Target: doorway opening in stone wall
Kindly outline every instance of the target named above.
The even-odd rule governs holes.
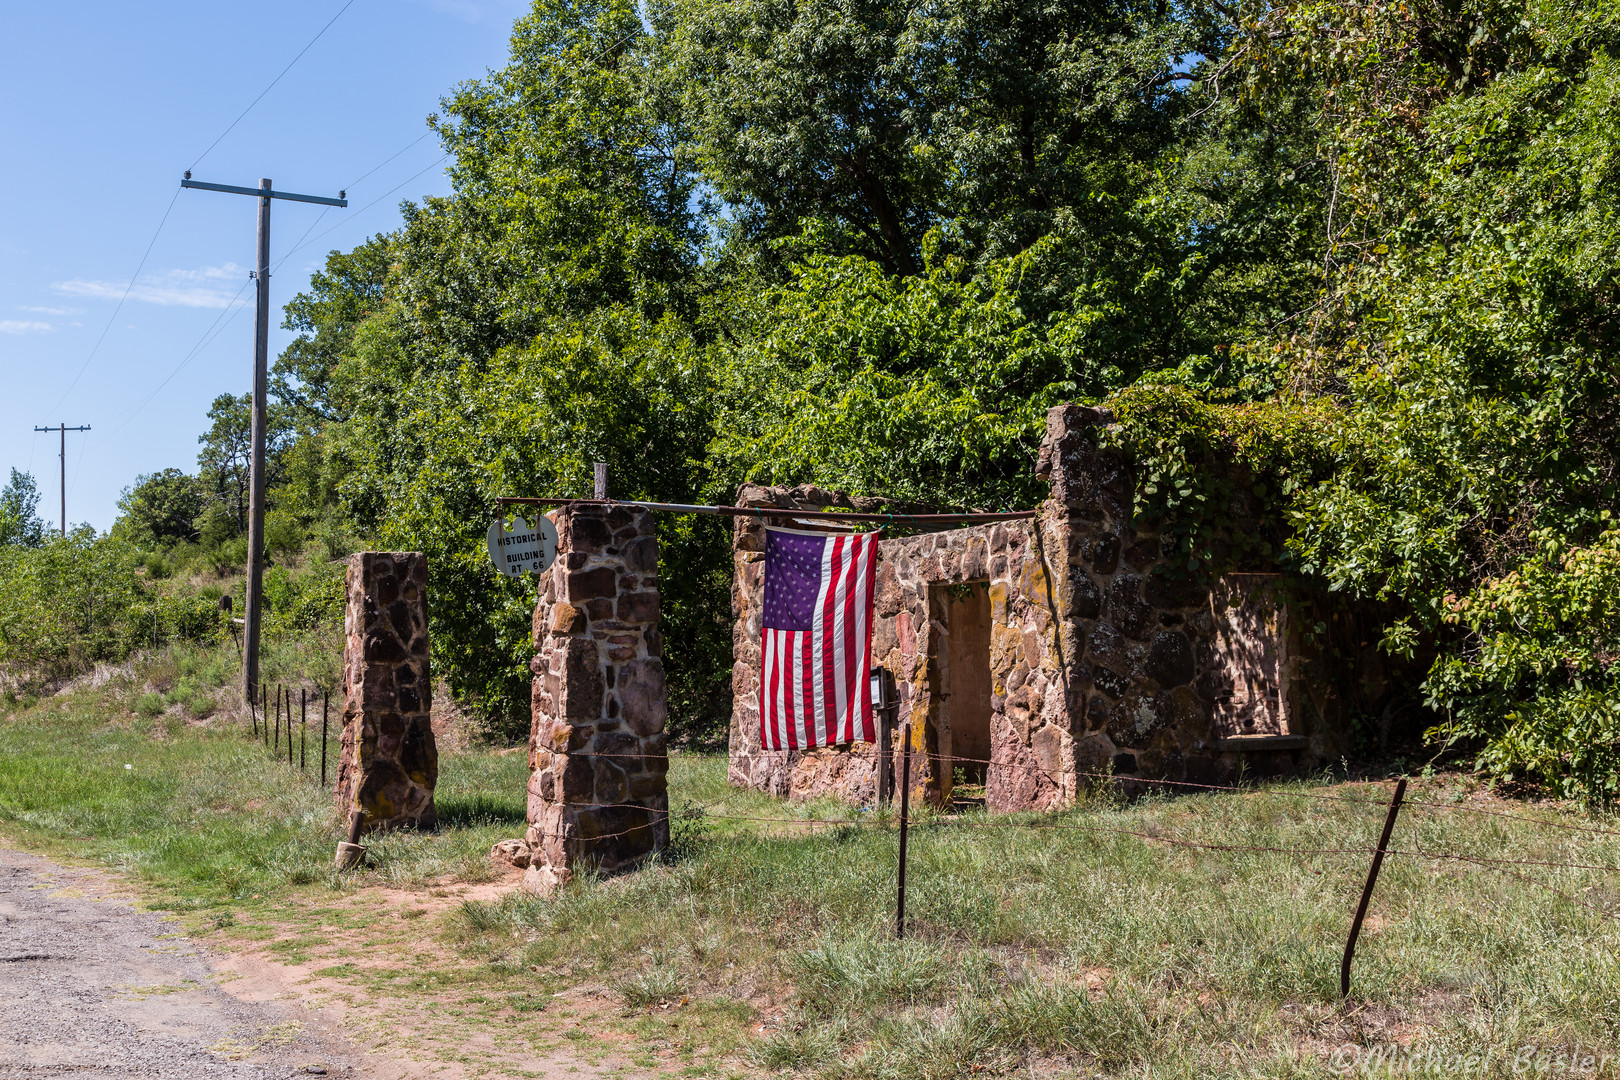
[[[993,681],[991,669],[991,602],[988,580],[936,586],[933,608],[939,615],[943,631],[937,656],[942,690],[942,727],[948,733],[953,802],[966,805],[983,804],[987,761],[991,756],[991,728]]]

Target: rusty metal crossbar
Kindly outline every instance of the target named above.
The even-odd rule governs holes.
[[[859,522],[904,524],[915,523],[933,525],[986,523],[1000,521],[1031,519],[1040,512],[1036,510],[982,513],[940,514],[912,514],[897,512],[870,513],[850,511],[797,510],[777,508],[665,503],[643,501],[521,497],[499,497],[495,500],[498,507],[509,505],[565,506],[586,505],[618,506],[682,514],[694,513],[727,516],[750,516]]]

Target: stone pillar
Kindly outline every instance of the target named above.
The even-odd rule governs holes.
[[[426,603],[427,563],[423,553],[361,552],[348,557],[343,680],[345,693],[341,750],[335,800],[343,815],[357,808],[365,812],[362,828],[367,831],[401,827],[434,828],[437,822],[433,796],[438,772],[437,752],[430,723],[431,683]]]
[[[658,552],[653,513],[605,503],[581,503],[552,512],[559,534],[558,560],[542,575],[533,626],[535,648],[527,819],[531,863],[524,877],[524,889],[545,896],[567,881],[575,867],[587,865],[609,872],[630,866],[668,843],[666,692],[659,621]]]

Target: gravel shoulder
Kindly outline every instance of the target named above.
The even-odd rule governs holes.
[[[0,1080],[70,1077],[81,1080],[267,1080],[324,1075],[351,1080],[441,1080],[520,1076],[544,1080],[640,1076],[621,1053],[577,1053],[567,1045],[569,1032],[595,1031],[595,1006],[577,1001],[546,1025],[556,1029],[544,1039],[505,1038],[485,1026],[459,1030],[447,1048],[430,996],[418,1003],[373,1001],[315,972],[329,962],[280,963],[253,949],[209,950],[187,936],[178,920],[137,907],[137,897],[114,875],[98,869],[67,867],[42,857],[0,847]],[[418,915],[454,900],[497,893],[498,885],[461,888],[446,897],[372,895],[352,902],[400,906]]]
[[[40,857],[0,848],[0,1079],[15,1080],[66,1076],[95,1080],[171,1077],[236,1080],[327,1074],[346,1077],[375,1075],[323,1017],[292,1002],[239,999],[218,977],[212,960],[185,937],[174,920],[138,909],[113,878],[97,871],[63,867]]]

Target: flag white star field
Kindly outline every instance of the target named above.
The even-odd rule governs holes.
[[[760,698],[761,738],[764,749],[798,749],[876,740],[869,683],[874,586],[880,533],[826,534],[767,528],[762,619],[762,664]]]

